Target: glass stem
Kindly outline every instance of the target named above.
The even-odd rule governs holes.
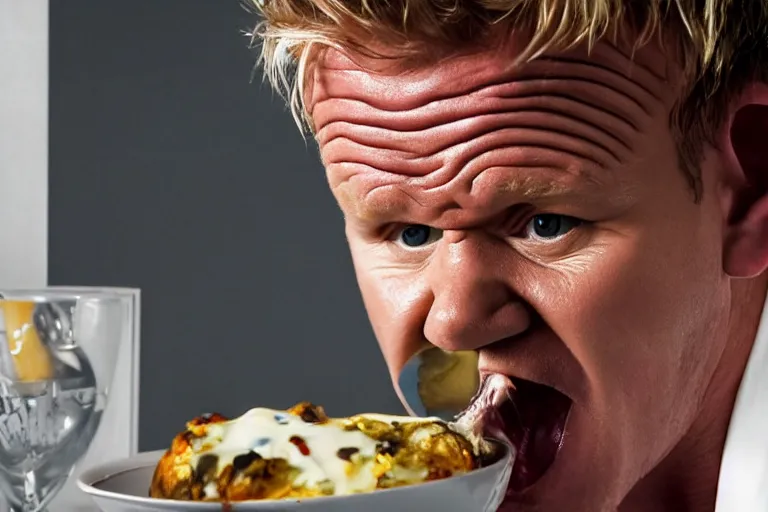
[[[35,471],[26,471],[24,479],[24,502],[22,508],[22,512],[41,512],[44,510],[38,493]]]

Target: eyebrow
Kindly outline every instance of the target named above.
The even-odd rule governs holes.
[[[481,205],[491,205],[491,209],[500,210],[514,205],[535,204],[545,206],[550,203],[578,200],[583,203],[584,198],[600,197],[603,202],[608,191],[615,187],[607,180],[601,179],[592,171],[581,169],[578,174],[550,167],[514,166],[520,172],[506,180],[500,180],[479,193],[474,199],[465,198],[453,199],[447,202],[426,204],[410,191],[409,180],[397,180],[368,189],[361,193],[356,185],[347,180],[336,186],[335,194],[340,205],[346,216],[350,215],[360,222],[369,223],[392,222],[401,219],[414,209],[433,210],[443,211],[463,209],[462,203],[472,202]],[[619,186],[617,190],[610,190],[610,201],[618,206],[629,204],[632,196],[624,186]],[[549,179],[556,173],[562,179]],[[494,202],[498,204],[498,208],[493,207]]]
[[[481,202],[503,201],[507,203],[523,204],[532,202],[543,203],[573,199],[579,199],[591,196],[604,196],[610,186],[608,182],[610,174],[603,170],[591,169],[580,167],[577,173],[563,169],[558,169],[554,167],[518,166],[514,168],[523,172],[511,171],[508,179],[501,179],[492,185],[487,192],[482,195]]]

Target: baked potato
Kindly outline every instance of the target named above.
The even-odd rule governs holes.
[[[258,407],[231,421],[219,414],[208,414],[188,422],[186,429],[173,439],[172,445],[158,463],[149,490],[149,497],[179,500],[230,502],[248,500],[297,498],[360,493],[430,481],[468,472],[480,466],[482,457],[469,437],[455,431],[450,425],[436,418],[423,419],[375,414],[364,414],[346,418],[329,418],[321,407],[306,403],[301,403],[286,411]]]

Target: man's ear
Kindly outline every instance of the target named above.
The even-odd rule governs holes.
[[[724,271],[732,277],[739,278],[755,277],[768,269],[768,83],[751,84],[731,106],[725,125],[720,135],[720,148],[724,156],[729,185],[733,190],[733,202],[725,234],[724,259]]]

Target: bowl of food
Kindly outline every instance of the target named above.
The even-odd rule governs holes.
[[[258,407],[232,420],[217,414],[208,414],[188,422],[185,429],[176,436],[168,450],[141,454],[135,457],[94,467],[81,474],[78,484],[104,512],[193,511],[363,511],[374,512],[399,510],[495,511],[502,502],[509,481],[515,450],[505,443],[483,437],[473,421],[447,422],[436,417],[424,418],[369,414],[340,418],[330,418],[322,408],[308,403],[302,403],[284,411]]]

